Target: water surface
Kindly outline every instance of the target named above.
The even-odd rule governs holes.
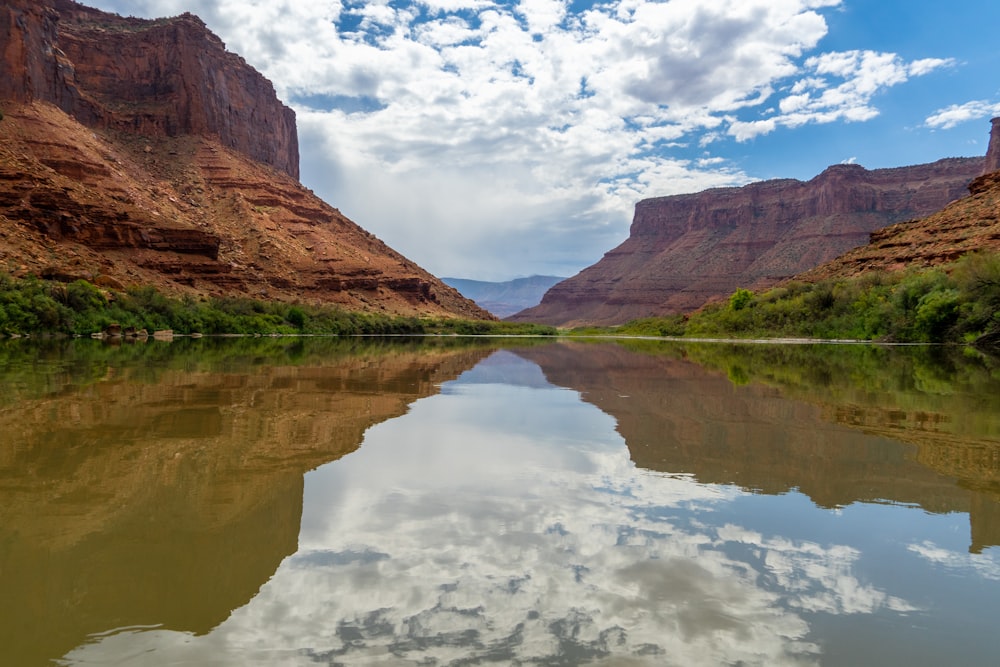
[[[656,343],[428,341],[187,341],[114,349],[90,341],[31,347],[18,340],[0,347],[4,391],[0,406],[0,547],[0,645],[16,664],[113,665],[529,665],[995,665],[1000,657],[995,621],[1000,608],[1000,374],[991,359],[928,349],[714,346]]]

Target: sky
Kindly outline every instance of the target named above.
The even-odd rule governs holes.
[[[537,274],[571,276],[626,239],[636,201],[773,178],[811,179],[831,164],[850,162],[872,169],[930,162],[946,157],[985,155],[991,117],[1000,115],[1000,52],[995,38],[1000,6],[995,0],[663,0],[376,0],[83,0],[86,4],[124,15],[151,18],[194,12],[234,51],[273,82],[279,97],[297,112],[303,184],[367,230],[435,275],[497,282]]]

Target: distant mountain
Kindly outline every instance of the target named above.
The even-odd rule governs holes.
[[[492,282],[446,277],[440,279],[447,285],[456,289],[464,296],[474,301],[481,307],[500,317],[508,316],[539,304],[544,294],[549,288],[565,279],[562,277],[537,275],[504,282]]]

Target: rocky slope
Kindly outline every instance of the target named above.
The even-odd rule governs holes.
[[[921,219],[905,221],[873,232],[867,245],[852,250],[822,265],[796,276],[797,280],[812,282],[825,279],[854,276],[869,271],[893,271],[912,266],[929,267],[952,261],[969,252],[980,250],[1000,251],[1000,171],[993,171],[974,180],[970,185],[970,196],[952,203],[940,211]],[[991,152],[995,145],[1000,158],[1000,134],[995,133],[996,141],[991,144]]]
[[[293,112],[279,102],[270,83],[233,54],[192,15],[155,21],[129,19],[89,9],[68,0],[10,0],[0,7],[0,176],[0,271],[69,280],[82,277],[113,288],[149,284],[174,294],[229,295],[338,304],[347,308],[407,315],[457,316],[488,319],[492,316],[352,222],[298,183],[298,151]]]
[[[692,311],[709,301],[727,296],[738,287],[758,289],[807,270],[868,242],[870,232],[898,222],[926,215],[967,194],[968,183],[983,172],[984,158],[952,158],[925,165],[869,171],[858,165],[834,165],[807,183],[791,179],[760,182],[737,188],[714,189],[694,194],[648,199],[637,204],[629,238],[594,265],[550,289],[538,306],[519,313],[509,319],[567,326],[586,324],[619,324],[635,318]]]

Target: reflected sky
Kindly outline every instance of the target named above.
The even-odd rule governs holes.
[[[776,496],[754,495],[731,485],[699,484],[692,476],[637,469],[613,419],[572,391],[549,384],[536,364],[501,350],[441,388],[440,394],[412,402],[406,415],[370,427],[359,450],[306,474],[298,552],[285,559],[256,597],[207,634],[199,636],[157,628],[119,628],[67,654],[63,664],[168,665],[463,665],[467,664],[612,665],[871,665],[994,664],[1000,645],[988,626],[1000,610],[1000,566],[996,547],[975,555],[963,551],[968,519],[956,514],[931,515],[911,506],[858,504],[834,510],[821,509],[797,491]]]

